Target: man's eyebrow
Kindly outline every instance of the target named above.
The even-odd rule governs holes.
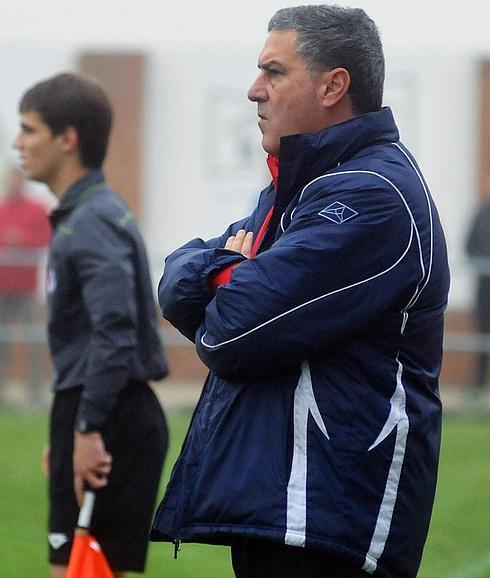
[[[259,61],[258,65],[258,68],[262,70],[268,70],[274,66],[278,66],[282,68],[284,67],[283,64],[279,61],[273,59],[273,60],[267,61],[260,63]]]

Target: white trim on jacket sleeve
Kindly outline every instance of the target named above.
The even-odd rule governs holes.
[[[428,213],[430,226],[430,250],[429,263],[426,280],[424,284],[407,307],[407,309],[413,306],[418,299],[420,295],[427,285],[431,276],[433,260],[434,240],[433,218],[428,189],[422,176],[409,154],[401,147],[399,143],[392,143],[406,158],[412,167],[418,178],[424,191],[427,202]]]

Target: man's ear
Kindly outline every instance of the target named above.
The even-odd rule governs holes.
[[[78,149],[79,142],[79,138],[77,130],[72,126],[68,126],[60,135],[63,149],[67,152],[70,152]]]
[[[322,97],[323,106],[326,108],[330,108],[342,101],[347,96],[350,85],[350,76],[348,71],[344,68],[336,68],[332,70],[324,72],[321,77]]]

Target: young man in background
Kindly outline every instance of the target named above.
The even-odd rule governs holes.
[[[159,338],[151,284],[145,248],[133,214],[106,182],[102,169],[112,122],[112,110],[106,95],[97,84],[74,74],[62,74],[36,84],[25,93],[20,102],[20,130],[14,142],[26,177],[46,184],[60,202],[50,217],[53,229],[48,265],[48,336],[55,372],[53,381],[54,395],[50,425],[50,448],[46,456],[50,499],[49,532],[51,578],[64,578],[72,540],[85,483],[97,491],[91,530],[99,542],[116,576],[121,577],[127,571],[144,571],[147,537],[167,444],[166,422],[160,404],[147,382],[166,376],[167,368]]]

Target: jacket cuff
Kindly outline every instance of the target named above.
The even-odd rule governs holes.
[[[85,418],[77,417],[75,421],[74,430],[76,432],[84,434],[92,432],[100,432],[102,428],[103,423],[94,423],[90,422]]]
[[[80,403],[74,426],[75,431],[82,433],[86,433],[96,431],[101,431],[107,419],[107,416],[109,409],[105,407],[102,407],[98,404],[97,406],[86,399],[82,399]]]
[[[128,375],[126,370],[118,369],[97,378],[90,379],[90,385],[83,388],[82,395],[75,421],[75,431],[82,433],[87,433],[90,431],[101,431],[103,428],[111,411],[116,404],[119,393],[125,388],[128,382]]]

